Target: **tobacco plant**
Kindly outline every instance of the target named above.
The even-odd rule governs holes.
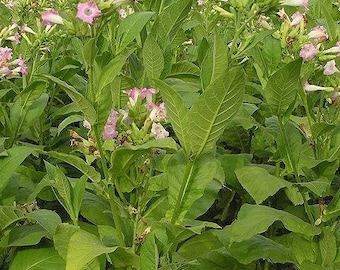
[[[231,0],[227,1],[159,0],[58,1],[2,0],[0,7],[0,269],[65,269],[69,270],[92,269],[303,269],[340,269],[340,193],[339,189],[340,131],[339,101],[340,7],[338,1],[296,0]]]

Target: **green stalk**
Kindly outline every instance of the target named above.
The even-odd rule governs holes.
[[[293,161],[290,153],[289,144],[288,138],[283,125],[282,120],[279,116],[279,122],[280,130],[284,140],[285,146],[289,163],[293,169],[294,175],[294,177],[297,183],[301,183],[301,179],[300,181],[299,176],[296,166],[296,165]],[[310,223],[313,224],[314,224],[314,220],[310,209],[308,206],[308,204],[306,196],[303,192],[300,192],[303,198],[304,204],[304,208],[307,215]]]
[[[180,190],[179,195],[178,195],[174,211],[171,219],[171,223],[174,224],[175,224],[180,214],[181,207],[183,202],[184,198],[185,195],[188,190],[188,185],[190,180],[192,176],[194,164],[195,160],[193,161],[188,161],[188,162],[186,166],[185,174],[184,174]]]

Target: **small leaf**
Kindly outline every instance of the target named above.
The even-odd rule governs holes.
[[[301,87],[299,82],[300,78],[300,73],[302,61],[303,60],[299,59],[288,64],[284,66],[272,75],[269,79],[264,91],[265,97],[267,102],[270,106],[272,110],[275,115],[280,116],[285,112],[286,112],[291,105],[295,100],[297,95],[298,89]]]
[[[72,86],[61,80],[53,76],[46,74],[41,75],[46,78],[59,85],[70,97],[74,102],[80,108],[84,115],[87,120],[92,124],[96,123],[97,119],[97,115],[95,110],[91,103],[79,92]]]
[[[147,238],[141,249],[141,270],[156,270],[158,269],[159,261],[159,255],[157,246],[155,241],[155,237],[153,233],[147,237]]]
[[[9,270],[49,270],[53,269],[54,270],[65,270],[65,263],[63,259],[57,253],[54,248],[34,248],[30,249],[23,249],[16,252],[12,262],[10,265]]]
[[[164,57],[162,51],[157,42],[152,35],[149,35],[146,39],[143,48],[143,61],[146,72],[149,77],[149,78],[153,78],[158,79],[160,76],[163,70],[164,66]]]
[[[23,212],[22,212],[15,207],[11,206],[0,206],[0,231],[4,230],[6,228],[10,225],[24,218],[24,216]]]
[[[87,178],[88,177],[84,176],[79,179],[76,182],[72,189],[73,208],[74,210],[75,215],[78,216],[81,206],[85,190],[87,179]]]
[[[84,120],[84,118],[82,116],[78,115],[73,115],[69,116],[62,121],[58,126],[58,134],[59,136],[61,132],[69,125],[76,122],[80,122]]]
[[[56,229],[59,224],[61,224],[61,219],[57,213],[53,211],[44,209],[39,209],[37,210],[26,214],[27,217],[35,219],[39,225],[45,229],[49,234],[50,236],[54,235]]]
[[[319,244],[322,260],[322,266],[328,266],[335,260],[337,253],[337,247],[336,238],[333,233],[330,227],[326,227],[322,228],[322,233],[320,236]]]
[[[117,53],[121,52],[122,50],[126,48],[128,44],[136,38],[140,33],[146,24],[151,18],[154,14],[154,12],[150,12],[149,11],[145,12],[136,12],[128,16],[119,24],[117,36],[120,42],[119,43],[119,49]]]
[[[231,235],[231,244],[235,242],[241,242],[249,239],[253,236],[257,234],[262,233],[266,231],[270,225],[276,221],[281,221],[286,228],[291,231],[309,236],[313,236],[321,233],[320,229],[311,225],[307,223],[295,216],[291,214],[284,211],[279,210],[265,206],[259,205],[255,205],[243,204],[239,212],[237,220],[232,224]]]
[[[82,230],[76,232],[71,236],[68,249],[66,262],[66,266],[65,270],[78,270],[85,266],[95,258],[99,255],[114,252],[118,247],[107,247],[100,242],[100,240],[94,235]]]
[[[247,166],[236,170],[235,173],[238,179],[241,184],[245,189],[253,198],[257,204],[260,204],[269,197],[273,195],[279,190],[284,187],[289,183],[282,179],[269,174],[267,170],[259,167],[251,166]]]

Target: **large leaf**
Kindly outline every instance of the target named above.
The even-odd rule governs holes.
[[[213,43],[207,52],[205,57],[202,63],[201,72],[201,78],[203,89],[205,89],[218,78],[225,74],[228,66],[228,57],[226,45],[222,38],[215,32]]]
[[[20,164],[26,159],[26,157],[32,153],[33,149],[25,146],[17,146],[19,147],[14,147],[8,150],[7,151],[8,156],[0,158],[0,191],[6,186],[11,176],[15,171]]]
[[[50,152],[43,152],[43,154],[45,154],[51,157],[56,158],[69,164],[76,168],[80,171],[86,176],[94,182],[96,183],[100,182],[101,178],[100,173],[96,171],[93,167],[88,164],[82,159],[74,155],[67,154],[65,153],[61,153],[53,151],[48,151]]]
[[[155,237],[154,234],[148,236],[146,240],[141,249],[141,270],[157,270],[158,268],[159,262],[159,258],[158,249],[155,241]]]
[[[238,179],[241,184],[245,189],[253,198],[257,204],[260,204],[270,196],[274,195],[277,191],[284,187],[289,183],[282,179],[269,174],[267,170],[263,168],[252,166],[246,166],[236,170],[235,173]]]
[[[299,82],[300,78],[300,73],[302,61],[303,60],[299,59],[288,64],[283,67],[276,72],[270,77],[266,86],[264,90],[264,94],[267,102],[270,106],[272,110],[275,115],[280,116],[288,109],[295,100],[299,89],[301,87]]]
[[[82,230],[79,230],[72,235],[70,239],[67,253],[66,266],[65,270],[78,270],[80,269],[90,262],[99,255],[114,252],[118,247],[107,247],[94,235]]]
[[[279,210],[265,206],[259,205],[254,205],[244,204],[239,211],[237,220],[232,224],[230,242],[241,242],[249,239],[255,235],[266,231],[268,227],[276,221],[281,221],[286,228],[291,231],[309,236],[313,236],[321,233],[319,228],[314,226],[307,223],[295,216],[291,214],[284,211]]]
[[[159,46],[157,42],[153,36],[149,35],[145,41],[143,48],[143,61],[146,72],[149,77],[158,79],[160,76],[163,70],[164,66],[164,57],[162,51]]]
[[[92,124],[94,124],[97,120],[97,116],[96,111],[90,102],[79,92],[72,86],[61,80],[53,76],[46,74],[41,75],[46,78],[59,85],[70,97],[79,108],[80,108],[84,115],[87,120]]]
[[[31,212],[25,215],[29,218],[32,218],[36,220],[38,224],[46,230],[49,234],[51,236],[54,234],[57,227],[61,222],[61,219],[57,213],[53,211],[44,209],[38,209],[38,210]]]
[[[19,210],[15,207],[11,206],[0,206],[0,231],[4,230],[6,228],[10,225],[24,218],[24,216],[23,212]]]
[[[187,130],[187,136],[190,138],[191,146],[194,155],[199,155],[203,152],[208,152],[213,150],[217,141],[222,134],[230,118],[238,111],[243,99],[245,84],[245,77],[242,68],[236,67],[228,71],[226,75],[215,80],[197,100],[189,111],[186,116],[186,123],[189,123]]]
[[[184,150],[188,153],[189,147],[189,140],[186,135],[185,129],[188,127],[186,122],[185,117],[188,111],[182,99],[178,93],[171,87],[167,84],[160,80],[154,80],[155,86],[160,92],[163,99],[166,105],[165,104],[167,111],[167,115],[179,141]]]
[[[118,52],[119,52],[126,48],[128,44],[136,38],[142,30],[146,24],[151,18],[155,12],[151,12],[147,11],[148,12],[137,12],[130,15],[126,18],[119,24],[117,36],[118,36],[119,44],[119,48]]]
[[[34,225],[28,225],[18,226],[12,229],[9,234],[8,245],[13,247],[18,246],[30,246],[38,244],[42,238],[48,235],[48,233],[44,228],[37,224],[32,224]]]
[[[319,243],[320,251],[321,251],[322,263],[323,266],[327,266],[331,264],[335,259],[337,254],[337,247],[336,238],[333,233],[330,227],[325,227],[323,228],[322,229],[322,233],[320,237]]]
[[[11,270],[52,270],[50,269],[57,270],[65,270],[65,264],[64,260],[60,257],[54,248],[32,248],[30,249],[25,249],[17,251],[9,268]]]
[[[165,8],[159,15],[155,22],[155,23],[151,31],[158,36],[158,40],[161,42],[161,46],[164,48],[167,40],[172,41],[176,35],[182,23],[186,17],[191,8],[192,0],[179,0]]]
[[[167,171],[170,183],[169,188],[168,201],[169,199],[169,207],[165,216],[172,221],[170,222],[179,224],[182,222],[185,215],[195,201],[202,197],[205,189],[209,182],[213,179],[218,165],[218,161],[209,155],[203,155],[193,161],[188,161],[183,152],[179,152],[169,161]]]

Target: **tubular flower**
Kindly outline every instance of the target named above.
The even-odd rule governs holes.
[[[116,125],[118,118],[118,114],[115,110],[111,110],[111,112],[106,123],[104,127],[103,135],[104,139],[108,139],[119,136],[118,135],[118,131],[116,129]]]
[[[328,39],[328,35],[325,28],[322,26],[318,26],[313,28],[312,29],[307,35],[309,39],[313,39],[314,41],[319,43]]]
[[[121,18],[123,19],[127,17],[127,13],[126,13],[125,9],[119,9],[118,13]]]
[[[340,41],[339,41],[335,44],[337,45],[326,50],[324,50],[324,53],[340,53]]]
[[[326,75],[333,75],[335,73],[339,72],[339,71],[336,66],[335,60],[330,60],[332,61],[328,61],[324,67],[324,72],[322,72]]]
[[[300,55],[304,60],[309,61],[313,59],[314,58],[318,51],[316,47],[312,44],[310,43],[302,46],[300,53]]]
[[[167,113],[164,102],[163,102],[158,106],[154,104],[153,104],[152,108],[153,107],[150,113],[149,119],[150,117],[151,121],[156,122],[166,121],[167,119]]]
[[[48,10],[41,12],[41,14],[44,26],[45,25],[51,25],[51,26],[55,24],[63,24],[63,20],[62,18],[56,10],[52,9]]]
[[[282,5],[291,6],[303,6],[307,11],[308,9],[308,1],[310,0],[280,0],[280,4]]]
[[[290,24],[291,26],[295,26],[300,24],[300,21],[304,19],[304,15],[302,13],[298,12],[294,13],[292,16],[292,20]]]
[[[167,132],[161,124],[157,123],[153,123],[151,128],[151,132],[155,138],[157,140],[165,138],[169,136],[169,132]]]
[[[312,85],[310,84],[306,81],[304,84],[304,89],[306,92],[323,91],[323,90],[329,92],[335,90],[331,87],[324,87],[316,85]]]
[[[93,20],[101,16],[102,13],[101,12],[98,8],[95,2],[91,1],[89,2],[83,3],[79,3],[77,7],[77,15],[76,17],[89,24],[92,24]]]

